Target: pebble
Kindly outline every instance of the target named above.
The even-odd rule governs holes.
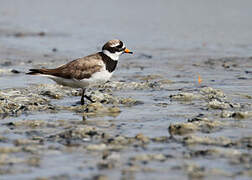
[[[107,148],[106,144],[91,144],[87,146],[86,149],[90,151],[102,151],[107,149]]]
[[[172,135],[184,135],[189,134],[194,132],[198,132],[198,131],[206,133],[212,132],[223,128],[224,127],[228,125],[229,124],[220,121],[214,120],[209,120],[206,118],[192,118],[194,119],[189,119],[188,122],[182,123],[170,124],[168,130],[171,136]]]
[[[221,117],[224,118],[233,118],[242,119],[246,119],[252,117],[252,112],[250,111],[243,111],[245,112],[239,111],[222,111],[221,113]]]
[[[140,133],[135,136],[136,139],[141,141],[143,143],[149,143],[150,141],[150,139],[142,134]]]
[[[173,100],[187,101],[191,101],[196,99],[200,99],[202,97],[199,95],[197,95],[193,93],[189,93],[185,92],[184,93],[180,93],[175,95],[170,95],[170,98]]]
[[[181,141],[187,145],[199,144],[206,145],[213,145],[222,146],[226,146],[232,143],[232,140],[228,139],[230,138],[224,137],[220,137],[214,138],[207,136],[202,137],[194,135],[190,135],[185,137]]]

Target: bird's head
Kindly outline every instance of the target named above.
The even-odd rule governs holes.
[[[116,39],[108,41],[104,46],[103,45],[102,52],[108,56],[112,59],[114,60],[118,60],[120,55],[124,53],[134,54],[132,53],[134,52],[132,52],[128,49],[127,49],[122,41]]]

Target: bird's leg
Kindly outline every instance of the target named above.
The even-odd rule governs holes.
[[[84,104],[85,90],[87,89],[83,88],[82,91],[81,101],[81,105],[85,105]]]
[[[84,101],[85,103],[84,98],[85,98],[89,100],[89,101],[93,103],[96,102],[92,100],[91,97],[90,97],[86,95],[85,94],[86,89],[84,87],[82,90],[81,103],[81,105],[84,105]]]

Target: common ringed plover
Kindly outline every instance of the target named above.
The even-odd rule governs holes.
[[[46,68],[38,69],[30,69],[27,75],[40,75],[45,76],[53,80],[58,84],[75,88],[82,88],[81,104],[84,105],[84,97],[91,101],[93,101],[89,97],[85,95],[86,88],[87,88],[107,82],[111,77],[117,65],[118,60],[120,55],[127,53],[133,54],[129,49],[127,49],[122,41],[116,39],[108,41],[102,48],[102,51],[94,54],[74,60],[57,68],[53,69],[44,69]]]

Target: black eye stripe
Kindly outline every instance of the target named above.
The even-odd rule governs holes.
[[[107,50],[112,53],[119,52],[121,52],[125,50],[127,48],[123,47],[123,44],[120,40],[119,45],[118,45],[114,47],[110,47],[107,45],[103,46],[103,50]]]
[[[111,47],[107,48],[108,51],[112,53],[118,52],[119,51],[118,48],[114,47]]]
[[[122,48],[123,47],[123,43],[120,41],[119,45],[115,47],[118,48]]]

